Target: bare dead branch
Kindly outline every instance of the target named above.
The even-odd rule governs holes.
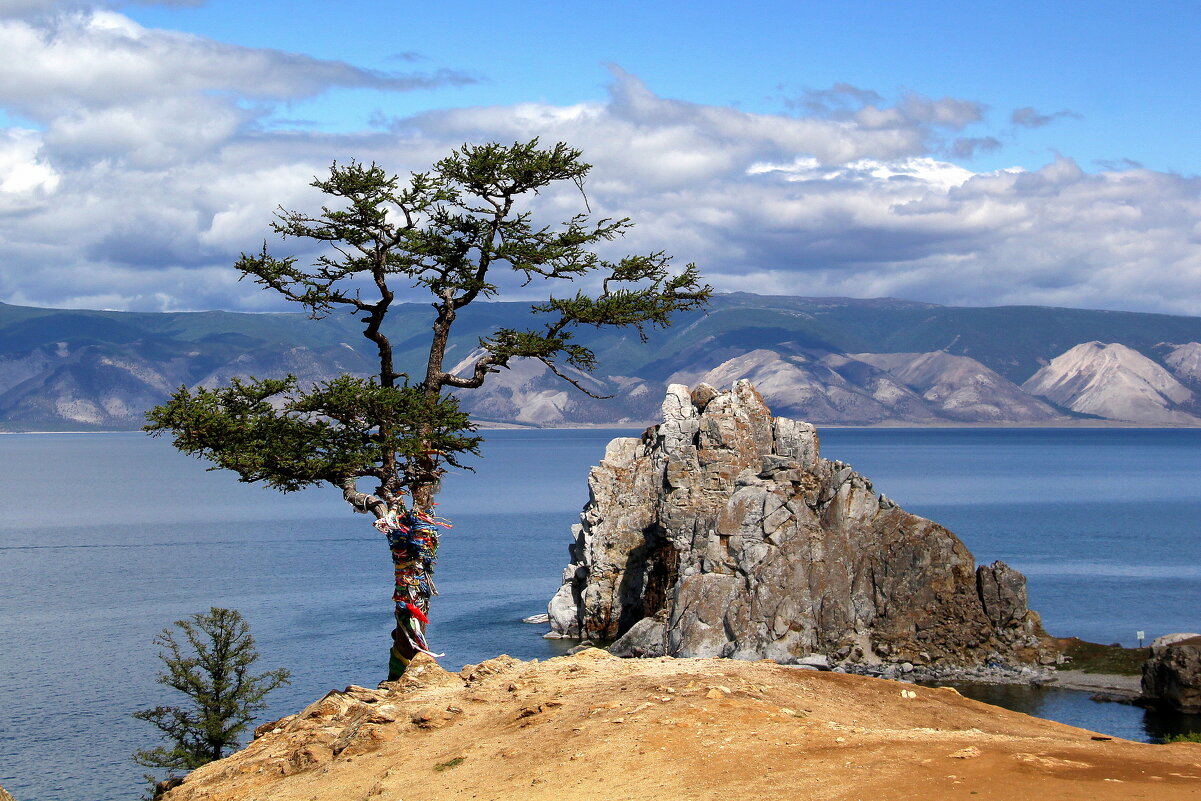
[[[585,394],[595,399],[612,399],[615,395],[601,395],[594,393],[583,386],[576,380],[568,376],[559,370],[554,363],[545,358],[538,357],[540,361],[548,367],[554,374]]]

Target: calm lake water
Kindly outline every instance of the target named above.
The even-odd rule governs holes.
[[[152,680],[160,665],[149,641],[174,620],[216,605],[239,609],[249,620],[258,642],[261,669],[288,667],[294,683],[274,693],[262,720],[289,714],[333,687],[377,683],[385,667],[390,621],[391,568],[385,545],[365,517],[350,514],[334,489],[282,495],[238,482],[139,434],[0,435],[0,782],[21,801],[114,801],[138,797],[142,770],[127,759],[134,750],[156,744],[155,731],[129,713],[168,701],[168,691]],[[939,521],[960,535],[981,563],[1001,559],[1028,575],[1031,602],[1052,634],[1133,645],[1136,629],[1148,635],[1201,630],[1201,430],[983,430],[823,429],[823,455],[849,462],[908,510]],[[449,670],[505,652],[525,659],[551,657],[572,644],[541,639],[544,628],[520,624],[521,617],[543,611],[566,562],[570,528],[587,496],[585,477],[610,438],[630,431],[490,431],[476,474],[449,477],[440,510],[456,523],[443,539],[430,640]],[[1196,721],[1158,719],[1134,707],[1092,703],[1083,693],[1010,689],[992,695],[992,702],[1132,739],[1150,739]]]

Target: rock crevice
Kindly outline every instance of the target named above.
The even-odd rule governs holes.
[[[548,609],[553,633],[613,643],[615,652],[636,656],[727,657],[797,663],[816,653],[844,665],[900,664],[973,666],[1028,663],[1048,656],[1038,615],[1028,609],[1024,576],[1000,562],[976,569],[972,555],[954,534],[934,522],[907,513],[845,463],[822,459],[816,430],[811,424],[772,416],[752,384],[741,380],[728,392],[672,384],[663,403],[663,422],[638,438],[614,439],[589,477],[590,499],[572,533],[571,562]]]

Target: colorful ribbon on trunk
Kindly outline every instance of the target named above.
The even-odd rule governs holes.
[[[387,538],[394,566],[395,582],[394,596],[396,627],[392,632],[393,642],[390,654],[388,680],[395,680],[401,677],[413,657],[418,653],[425,653],[435,657],[444,656],[430,651],[425,634],[430,597],[438,594],[432,578],[439,541],[438,528],[452,528],[449,521],[426,512],[402,508],[391,510],[374,524]]]

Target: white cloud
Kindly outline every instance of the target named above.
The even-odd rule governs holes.
[[[41,15],[69,10],[85,9],[96,5],[96,3],[79,0],[0,0],[0,17],[16,17]],[[105,5],[111,6],[134,5],[158,5],[192,7],[203,5],[207,0],[114,0]]]
[[[964,133],[983,122],[984,106],[970,101],[906,96],[891,105],[874,92],[845,85],[795,102],[791,114],[759,114],[659,97],[635,77],[616,70],[608,98],[597,102],[446,109],[379,123],[389,130],[343,135],[264,130],[257,124],[277,100],[312,95],[332,86],[407,86],[402,77],[377,75],[345,64],[244,48],[137,26],[114,11],[58,16],[53,24],[0,20],[0,46],[20,53],[18,74],[0,76],[0,103],[42,127],[0,133],[0,299],[13,303],[130,308],[267,308],[273,298],[238,282],[230,266],[239,252],[260,246],[275,206],[310,207],[318,201],[306,184],[333,160],[372,159],[397,172],[423,168],[463,141],[564,140],[580,148],[595,167],[587,192],[594,212],[633,218],[639,225],[619,246],[627,251],[669,250],[682,262],[695,260],[718,289],[813,295],[892,296],[966,304],[1033,303],[1201,313],[1201,180],[1142,168],[1088,173],[1061,157],[1039,170],[977,173],[948,160],[966,138],[988,145],[987,131]],[[562,217],[579,209],[575,189],[542,195],[538,213]]]
[[[5,69],[0,72],[0,103],[30,118],[42,121],[102,108],[166,98],[185,99],[206,93],[252,100],[281,100],[311,97],[334,87],[370,88],[399,91],[472,81],[470,77],[446,70],[429,73],[385,73],[282,51],[231,45],[189,34],[145,28],[115,11],[85,10],[40,20],[0,19],[0,51],[5,53]]]
[[[4,199],[23,199],[24,203],[34,203],[56,189],[60,176],[39,156],[40,142],[35,132],[16,129],[0,131],[0,204],[4,204]],[[4,207],[9,212],[14,208]]]

